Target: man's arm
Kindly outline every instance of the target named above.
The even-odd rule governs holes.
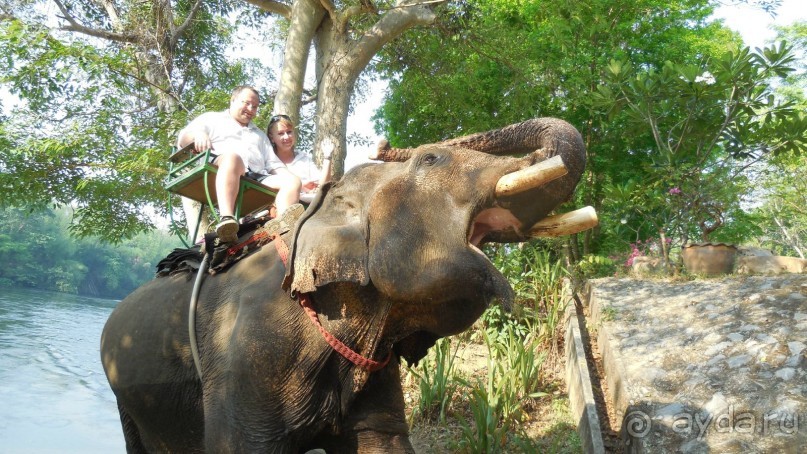
[[[176,147],[181,148],[191,143],[194,143],[194,149],[198,152],[202,152],[213,147],[209,135],[209,128],[204,124],[205,116],[204,114],[192,121],[183,129],[179,133]]]
[[[208,133],[205,129],[198,129],[196,130],[183,130],[178,139],[178,147],[181,148],[191,143],[194,143],[194,149],[198,152],[202,152],[213,147]]]

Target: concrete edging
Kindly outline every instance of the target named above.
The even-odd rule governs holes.
[[[577,309],[571,296],[567,294],[567,308],[565,314],[566,333],[564,346],[566,363],[566,370],[565,377],[569,396],[570,408],[573,416],[578,419],[577,430],[581,439],[584,452],[596,454],[604,454],[605,450],[601,432],[601,428],[591,383],[591,377],[589,372]]]
[[[622,427],[616,428],[624,444],[625,454],[634,454],[646,452],[643,439],[630,436],[626,429],[626,415],[630,415],[636,408],[630,400],[626,381],[628,376],[623,365],[624,361],[620,353],[612,347],[611,339],[613,335],[611,331],[604,323],[603,317],[605,317],[603,303],[591,286],[587,284],[586,289],[589,312],[592,325],[596,327],[597,344],[599,348],[607,391],[604,395],[614,412],[615,419]]]

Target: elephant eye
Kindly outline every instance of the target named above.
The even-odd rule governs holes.
[[[422,161],[424,163],[427,165],[431,165],[435,164],[438,160],[438,158],[435,154],[428,153],[423,156]]]

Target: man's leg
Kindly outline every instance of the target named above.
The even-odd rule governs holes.
[[[226,242],[233,242],[237,240],[238,222],[234,217],[235,209],[240,183],[240,176],[244,174],[246,170],[242,160],[236,153],[226,153],[219,156],[215,159],[214,163],[218,168],[215,181],[218,208],[221,219],[216,229],[221,241]]]
[[[220,216],[234,216],[235,205],[238,194],[240,182],[240,176],[244,174],[246,170],[242,160],[237,154],[231,153],[227,153],[217,157],[213,163],[218,167],[216,179],[216,191],[218,207]]]

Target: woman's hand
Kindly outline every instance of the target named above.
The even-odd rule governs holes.
[[[314,192],[318,191],[319,183],[315,181],[311,181],[301,186],[302,187],[302,191],[306,193]]]

